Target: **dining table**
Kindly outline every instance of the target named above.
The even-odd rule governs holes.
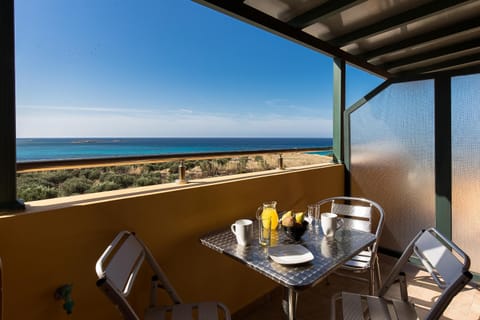
[[[298,242],[288,237],[281,227],[272,231],[270,245],[266,246],[260,244],[258,240],[259,232],[258,223],[253,223],[253,240],[247,247],[237,244],[236,238],[229,227],[208,233],[200,238],[201,244],[241,263],[284,287],[286,294],[283,304],[283,309],[288,319],[292,320],[296,319],[296,307],[299,292],[312,287],[319,283],[343,264],[360,252],[373,244],[376,239],[375,235],[371,233],[352,229],[341,228],[335,232],[334,237],[326,237],[320,228],[309,228]]]

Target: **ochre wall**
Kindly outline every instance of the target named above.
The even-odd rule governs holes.
[[[201,245],[198,240],[203,234],[216,229],[228,227],[235,219],[254,216],[256,208],[265,200],[277,200],[279,209],[304,210],[307,204],[323,198],[343,194],[344,168],[339,164],[314,169],[279,172],[275,174],[238,179],[230,179],[220,182],[161,191],[150,194],[135,193],[131,191],[130,196],[115,196],[107,201],[79,201],[74,197],[69,198],[69,205],[39,210],[38,202],[29,203],[31,208],[25,213],[0,217],[0,256],[3,260],[4,284],[4,319],[119,319],[118,313],[95,285],[96,277],[94,266],[99,256],[118,231],[126,229],[135,231],[151,249],[182,298],[187,301],[204,300],[221,300],[234,312],[275,288],[275,283],[233,260]],[[66,283],[73,283],[72,295],[75,302],[73,314],[69,316],[62,310],[61,303],[53,298],[56,287]],[[135,294],[133,304],[145,298],[143,294]]]

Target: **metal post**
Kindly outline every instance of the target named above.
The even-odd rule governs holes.
[[[283,159],[282,154],[279,154],[278,163],[278,168],[279,170],[283,170],[285,169]]]
[[[179,177],[176,181],[177,184],[185,184],[187,183],[186,176],[186,170],[184,164],[184,160],[180,160],[179,166],[178,169]]]
[[[436,227],[445,237],[452,240],[452,154],[451,131],[451,78],[448,76],[440,76],[435,79],[435,173],[435,183]]]
[[[337,163],[344,163],[344,134],[343,130],[344,126],[343,116],[345,109],[346,100],[345,97],[346,75],[345,59],[334,58],[333,69],[333,96],[334,100],[333,103],[333,145],[334,161]]]
[[[15,114],[15,61],[14,38],[14,0],[2,0],[0,3],[0,45],[2,49],[0,56],[0,147],[2,150],[0,157],[0,211],[4,211],[21,210],[25,208],[24,204],[20,201],[16,199],[16,137]]]

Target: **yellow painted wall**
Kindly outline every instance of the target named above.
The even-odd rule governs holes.
[[[32,202],[26,213],[0,218],[0,255],[3,259],[5,319],[119,319],[118,313],[95,285],[96,277],[94,267],[96,260],[118,231],[126,229],[135,231],[149,246],[183,299],[188,301],[213,299],[224,301],[233,313],[274,288],[275,283],[233,260],[199,244],[199,237],[207,232],[229,226],[235,219],[254,216],[256,208],[265,200],[277,200],[279,209],[289,209],[304,210],[307,204],[326,197],[343,194],[343,165],[332,165],[315,169],[288,171],[270,175],[252,177],[239,180],[230,178],[225,181],[156,192],[150,195],[129,191],[130,196],[114,197],[108,201],[79,201],[74,197],[69,198],[70,204],[53,209],[39,209],[38,202]],[[67,316],[61,307],[61,303],[53,299],[55,288],[66,283],[72,283],[75,304],[72,316]],[[133,300],[138,301],[140,297],[135,296]]]

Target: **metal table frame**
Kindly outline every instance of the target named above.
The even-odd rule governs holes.
[[[375,235],[367,232],[340,229],[336,233],[334,238],[329,239],[324,236],[321,230],[307,230],[299,243],[309,249],[314,257],[313,261],[298,265],[280,265],[269,258],[268,247],[261,246],[258,242],[258,226],[254,222],[254,240],[252,244],[246,247],[237,245],[235,237],[230,228],[207,234],[200,239],[202,244],[218,252],[233,258],[283,286],[288,290],[288,310],[285,310],[289,320],[295,320],[297,294],[299,291],[313,287],[324,279],[337,268],[375,241]],[[272,235],[271,246],[292,243],[286,237],[283,230],[275,230]]]

